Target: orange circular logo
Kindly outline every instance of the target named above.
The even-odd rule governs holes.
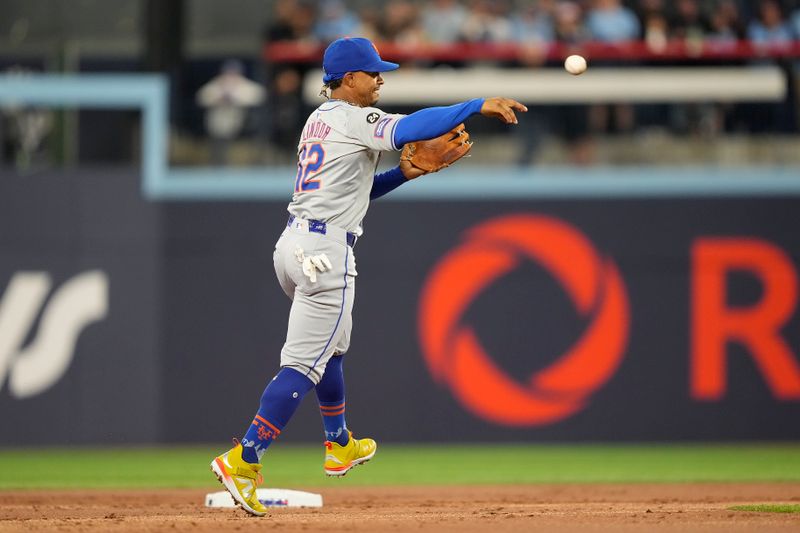
[[[463,406],[477,416],[496,423],[511,426],[539,426],[556,422],[572,415],[585,407],[590,396],[613,376],[625,352],[629,330],[629,307],[624,283],[612,259],[600,257],[588,239],[576,229],[554,218],[534,215],[509,215],[490,220],[468,230],[465,242],[447,254],[434,268],[422,290],[418,320],[420,340],[425,360],[434,379],[448,386]],[[579,313],[591,321],[581,337],[558,360],[523,381],[515,379],[500,368],[486,352],[472,327],[461,322],[461,318],[482,290],[517,267],[525,257],[538,263],[553,275],[567,293]]]

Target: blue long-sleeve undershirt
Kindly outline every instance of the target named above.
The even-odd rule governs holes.
[[[393,140],[396,147],[400,147],[409,142],[435,138],[448,132],[474,114],[479,113],[484,102],[482,97],[446,107],[434,107],[422,109],[399,120],[394,130]]]
[[[407,181],[399,166],[388,171],[374,176],[372,188],[370,192],[370,199],[373,200],[378,198],[384,195],[398,187]]]

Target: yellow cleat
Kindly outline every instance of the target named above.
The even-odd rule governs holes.
[[[257,498],[256,488],[262,481],[260,471],[263,465],[248,463],[241,458],[243,449],[241,443],[236,443],[235,447],[215,458],[211,463],[211,470],[225,487],[239,506],[247,512],[256,516],[263,516],[267,513],[267,509]]]
[[[377,447],[376,442],[372,439],[367,438],[361,439],[356,439],[352,436],[352,432],[349,432],[350,437],[348,443],[343,446],[335,442],[325,441],[326,452],[324,466],[325,473],[329,476],[343,476],[353,467],[368,461],[375,455]]]

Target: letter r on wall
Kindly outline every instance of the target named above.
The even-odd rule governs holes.
[[[692,397],[699,400],[713,401],[721,399],[725,394],[727,386],[727,373],[726,342],[736,342],[748,349],[757,367],[775,397],[782,400],[800,400],[800,365],[780,332],[796,309],[798,286],[796,269],[784,251],[773,244],[760,239],[744,237],[707,237],[696,239],[691,249],[691,321],[690,388]],[[728,307],[726,301],[726,275],[732,271],[744,271],[758,278],[764,288],[762,298],[756,304],[746,307]]]

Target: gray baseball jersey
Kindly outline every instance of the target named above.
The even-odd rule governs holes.
[[[392,139],[397,122],[404,115],[388,114],[372,107],[362,108],[339,100],[332,100],[323,104],[310,115],[303,130],[298,148],[298,172],[295,178],[293,198],[288,210],[293,216],[277,243],[273,257],[276,274],[282,288],[292,300],[286,339],[281,355],[281,366],[295,369],[316,383],[320,381],[330,356],[348,351],[352,324],[352,309],[355,293],[356,263],[352,248],[347,244],[347,233],[362,234],[361,223],[367,211],[374,175],[381,151],[397,150]],[[318,273],[314,282],[302,271],[302,258],[324,254],[333,266],[328,271]],[[319,223],[311,221],[325,222],[325,232],[319,231]]]
[[[403,115],[386,113],[374,107],[359,107],[340,100],[331,100],[319,106],[309,117],[303,129],[298,147],[298,173],[295,180],[294,195],[288,209],[291,214],[305,219],[320,220],[342,228],[357,235],[362,234],[361,223],[367,211],[374,174],[380,158],[380,151],[390,151],[399,149],[393,143],[394,130],[398,121]]]

